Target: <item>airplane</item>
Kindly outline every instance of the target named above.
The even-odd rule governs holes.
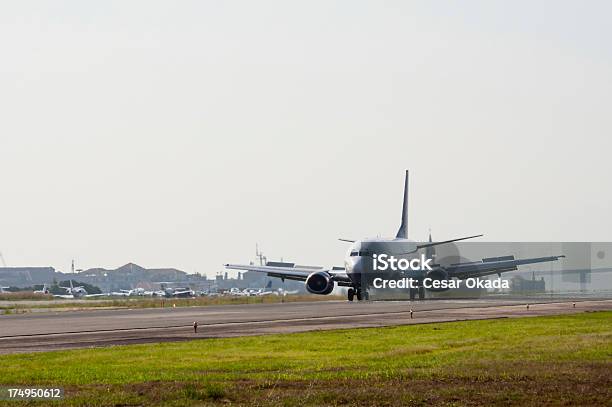
[[[119,291],[129,296],[141,296],[145,295],[145,290],[142,288],[133,288],[135,289],[124,290],[126,289],[122,289]]]
[[[166,296],[166,292],[161,290],[153,291],[149,291],[142,288],[138,287],[133,289],[120,289],[119,291],[115,291],[108,294],[110,296],[128,297],[137,296],[149,296],[147,297],[159,296],[161,297]]]
[[[88,294],[84,287],[81,286],[75,287],[74,286],[71,278],[69,281],[70,286],[68,287],[62,286],[58,286],[61,288],[65,290],[66,290],[67,294],[65,295],[55,295],[53,296],[57,298],[70,299],[79,298],[88,295]]]
[[[69,299],[88,298],[92,298],[105,296],[108,294],[88,294],[86,290],[83,286],[79,286],[75,287],[73,284],[72,279],[69,279],[69,287],[62,286],[58,286],[63,289],[68,293],[64,295],[52,295],[56,298]]]
[[[272,284],[272,280],[268,281],[265,287],[261,288],[248,288],[243,291],[246,295],[251,296],[265,296],[269,295],[276,294],[276,291],[272,291],[271,288]]]
[[[278,288],[277,290],[273,292],[275,296],[276,295],[281,296],[294,295],[299,293],[299,290],[286,290],[282,288]]]
[[[41,290],[36,290],[35,289],[34,294],[49,294],[49,289],[46,284],[43,284],[43,288],[42,286]]]
[[[272,281],[270,280],[269,280],[266,285],[266,286],[258,290],[256,295],[258,296],[277,295],[278,295],[278,292],[274,290],[271,290],[272,285]]]
[[[425,249],[430,255],[435,246],[475,238],[483,235],[476,235],[435,242],[419,243],[408,238],[408,211],[409,173],[406,169],[401,223],[395,238],[371,238],[356,240],[342,238],[338,240],[351,243],[344,262],[344,266],[325,267],[321,266],[302,266],[286,262],[267,262],[262,266],[234,264],[224,264],[227,269],[254,271],[265,273],[269,276],[277,278],[304,281],[306,290],[313,294],[326,295],[331,293],[336,286],[347,287],[347,299],[352,302],[355,296],[359,301],[369,299],[368,289],[373,286],[373,279],[390,273],[374,270],[374,259],[380,255],[385,254],[409,260],[426,255],[420,250]],[[418,299],[425,299],[424,281],[428,279],[443,282],[469,279],[518,270],[519,265],[556,261],[565,256],[564,255],[523,259],[516,259],[512,256],[486,258],[476,262],[459,263],[444,266],[433,263],[430,270],[411,270],[401,273],[401,277],[414,278],[418,286],[410,289],[410,300],[414,299],[418,291]],[[428,291],[445,291],[451,288],[427,288]]]
[[[118,291],[114,291],[108,294],[111,296],[122,297],[126,297],[139,295],[136,289],[121,289]]]
[[[192,290],[188,288],[167,288],[165,291],[165,296],[169,298],[190,298],[195,296],[195,292]]]
[[[154,291],[144,291],[143,295],[146,296],[154,297],[156,296],[163,297],[166,295],[165,291],[161,290],[158,290]]]
[[[262,296],[271,295],[280,296],[284,296],[297,294],[300,290],[286,290],[283,288],[278,288],[275,290],[271,290],[272,281],[268,281],[268,282],[265,288],[260,290],[260,292],[256,295]]]
[[[117,297],[126,297],[130,296],[130,294],[131,290],[123,290],[123,289],[119,291],[114,291],[109,293],[110,296]]]
[[[236,296],[240,296],[249,295],[242,290],[236,287],[231,287],[227,292],[226,290],[225,295]]]
[[[162,290],[158,290],[154,291],[150,290],[146,290],[143,288],[138,287],[133,289],[121,289],[118,291],[114,291],[107,294],[107,296],[124,297],[129,297],[136,296],[143,297],[141,296],[150,297],[155,297],[157,296],[162,297],[166,297],[166,292]]]

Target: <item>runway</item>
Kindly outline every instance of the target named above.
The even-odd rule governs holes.
[[[118,310],[100,310],[12,315],[0,316],[0,354],[44,351],[141,343],[149,343],[210,338],[299,332],[317,330],[360,328],[481,319],[527,317],[531,316],[565,314],[590,311],[612,310],[612,299],[574,301],[561,300],[533,302],[527,309],[525,300],[517,301],[483,300],[446,300],[415,302],[350,302],[342,301],[232,305],[178,308]],[[194,334],[193,321],[198,321],[198,332]]]

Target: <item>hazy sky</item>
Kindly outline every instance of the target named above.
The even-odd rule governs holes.
[[[612,240],[612,41],[612,3],[605,1],[436,1],[301,1],[144,1],[4,1],[0,3],[0,250],[10,266],[52,266],[68,272],[72,257],[79,268],[119,266],[130,261],[149,267],[172,267],[214,275],[224,262],[251,261],[257,241],[269,257],[321,265],[341,265],[346,247],[337,237],[393,236],[399,227],[404,169],[411,169],[410,236],[424,240],[430,227],[438,240],[480,233],[491,241]]]

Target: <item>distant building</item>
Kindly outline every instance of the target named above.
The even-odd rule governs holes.
[[[532,279],[530,280],[526,279],[521,276],[516,276],[512,277],[510,287],[512,293],[515,294],[538,293],[544,293],[546,289],[545,281],[543,277],[538,280],[535,279],[535,275],[532,274]]]
[[[52,282],[54,278],[57,278],[64,275],[61,273],[57,273],[53,267],[0,267],[0,286],[13,286],[22,287],[42,284]]]
[[[227,272],[220,273],[214,279],[210,280],[199,274],[189,274],[181,270],[173,268],[146,268],[133,263],[128,263],[115,269],[97,268],[91,268],[74,274],[57,272],[53,267],[22,267],[0,268],[0,286],[28,287],[35,285],[50,284],[54,281],[58,282],[71,279],[99,287],[105,293],[119,291],[124,289],[143,288],[149,290],[155,290],[167,288],[188,287],[196,291],[225,290],[232,288],[262,288],[266,286],[268,281],[272,281],[272,289],[283,288],[289,290],[305,290],[302,282],[288,280],[283,282],[279,279],[269,277],[264,273],[252,271],[243,272],[236,278],[229,278]]]
[[[148,269],[133,263],[128,263],[115,269],[93,268],[85,270],[79,273],[77,279],[84,282],[98,286],[105,292],[109,292],[138,287],[147,288],[158,288],[163,283],[175,283],[187,286],[195,280],[201,279],[200,275],[191,275],[183,271],[173,268],[156,268]]]

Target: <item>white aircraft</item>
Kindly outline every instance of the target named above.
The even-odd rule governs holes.
[[[262,296],[274,294],[276,292],[270,290],[272,283],[272,281],[268,281],[268,282],[265,287],[261,288],[246,288],[237,294],[238,295],[249,296]]]
[[[143,295],[152,297],[157,296],[162,297],[166,295],[165,291],[161,290],[157,290],[155,291],[144,291]]]
[[[284,296],[296,294],[300,291],[298,290],[286,290],[282,288],[278,288],[274,290],[271,289],[272,281],[269,281],[263,289],[258,289],[256,295],[259,296],[275,295],[276,296]]]
[[[165,291],[165,296],[167,297],[182,298],[188,298],[195,297],[195,292],[192,290],[188,288],[167,288]]]
[[[235,296],[244,296],[245,294],[245,292],[236,287],[233,287],[229,289],[231,290],[225,292],[226,295]]]
[[[49,290],[46,284],[43,284],[43,288],[42,286],[41,290],[36,290],[35,289],[34,294],[49,294]]]
[[[69,279],[70,287],[58,286],[67,291],[67,295],[52,295],[56,298],[69,299],[88,298],[92,298],[106,296],[106,294],[88,294],[85,288],[81,286],[74,287],[72,280],[73,279]]]
[[[72,279],[69,279],[69,283],[70,285],[69,287],[59,286],[61,288],[65,290],[66,290],[67,294],[65,295],[55,295],[53,296],[57,298],[70,299],[80,298],[85,296],[88,295],[88,294],[84,287],[80,286],[75,287],[73,284]]]
[[[143,288],[142,288],[136,287],[138,288],[130,289],[120,289],[119,291],[115,291],[108,294],[108,295],[113,296],[129,297],[136,296],[152,296],[157,295],[155,294],[159,292],[149,291],[147,291]],[[166,295],[162,291],[160,295]]]
[[[280,296],[294,295],[299,293],[299,290],[286,290],[282,288],[279,288],[274,291],[271,292],[273,295]]]
[[[374,270],[373,257],[383,255],[410,260],[426,255],[418,251],[422,249],[429,251],[435,246],[482,236],[478,235],[436,242],[419,243],[408,239],[408,208],[409,176],[406,170],[404,189],[404,194],[401,224],[395,238],[381,238],[357,240],[338,239],[352,244],[344,260],[344,267],[299,266],[293,263],[275,262],[268,262],[263,266],[232,264],[225,264],[226,268],[231,269],[263,272],[272,277],[303,281],[308,292],[323,295],[330,294],[336,286],[348,287],[348,300],[352,301],[356,295],[358,300],[369,299],[368,290],[375,278],[391,274]],[[443,282],[479,277],[517,270],[519,265],[555,261],[564,256],[557,256],[523,259],[514,259],[514,255],[483,259],[477,262],[459,263],[446,266],[431,264],[431,270],[423,270],[403,272],[398,277],[412,278],[418,282],[418,288],[410,288],[410,299],[414,298],[417,292],[420,299],[425,299],[425,288],[423,282],[426,278]],[[428,291],[444,291],[448,289],[432,289]]]
[[[124,293],[128,296],[141,296],[145,295],[145,290],[142,288],[135,288],[133,289],[127,290],[123,289],[119,291],[123,293]]]
[[[265,287],[258,289],[256,289],[255,295],[258,296],[277,295],[277,293],[275,290],[271,290],[272,282],[270,279],[265,286]]]

